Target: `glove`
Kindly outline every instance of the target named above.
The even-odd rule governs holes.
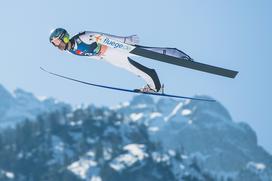
[[[131,44],[129,45],[134,45],[139,44],[140,39],[139,38],[137,35],[132,35],[124,38],[124,43]]]

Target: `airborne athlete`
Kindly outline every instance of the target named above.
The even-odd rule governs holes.
[[[153,92],[155,93],[161,91],[162,87],[161,83],[155,70],[146,67],[137,62],[130,57],[137,56],[136,54],[131,54],[129,51],[135,46],[152,52],[166,55],[187,60],[191,60],[191,58],[180,50],[173,48],[146,47],[138,45],[139,39],[137,35],[133,35],[125,37],[96,32],[87,31],[77,34],[71,38],[66,30],[62,28],[57,28],[51,32],[50,38],[50,42],[61,50],[64,50],[76,55],[81,56],[86,56],[90,58],[99,60],[103,60],[109,63],[118,67],[126,70],[142,78],[146,83],[144,87],[139,89],[135,89],[135,91],[142,92]]]
[[[92,59],[103,60],[111,64],[124,69],[142,78],[147,84],[142,88],[133,90],[96,84],[75,79],[48,71],[41,67],[42,70],[48,73],[62,78],[81,83],[97,87],[127,92],[140,93],[158,96],[162,96],[178,98],[207,101],[215,101],[208,99],[202,99],[169,94],[165,94],[157,74],[155,70],[146,67],[133,60],[131,57],[139,56],[187,68],[213,74],[230,78],[235,78],[238,73],[239,72],[194,61],[193,59],[179,49],[175,48],[149,47],[138,45],[140,39],[135,35],[125,37],[96,32],[87,31],[77,34],[71,38],[65,29],[61,28],[58,28],[52,31],[49,39],[52,44],[62,50],[64,50],[79,56],[86,56],[92,58]]]

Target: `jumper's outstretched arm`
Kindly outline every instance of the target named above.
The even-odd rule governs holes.
[[[119,36],[105,33],[99,32],[86,31],[88,32],[85,32],[91,34],[96,35],[98,34],[103,35],[115,40],[125,43],[132,45],[134,45],[139,44],[139,40],[140,41],[138,36],[137,35],[123,36]]]

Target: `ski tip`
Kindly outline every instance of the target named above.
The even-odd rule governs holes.
[[[41,70],[48,73],[52,73],[42,67],[40,67]]]
[[[42,67],[40,65],[40,69],[44,71],[47,71]]]

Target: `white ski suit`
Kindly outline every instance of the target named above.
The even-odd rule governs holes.
[[[92,32],[83,32],[76,35],[70,39],[72,45],[72,49],[68,51],[74,54],[82,56],[88,56],[93,59],[103,60],[115,66],[126,70],[142,78],[149,86],[149,87],[155,91],[159,91],[161,88],[161,84],[155,70],[146,67],[131,59],[130,57],[135,56],[131,54],[122,52],[110,47],[105,47],[102,45],[100,45],[93,40],[93,36],[102,35],[106,36],[112,39],[129,44],[134,45],[138,43],[138,36],[134,35],[126,37],[116,36],[103,33],[96,32]]]

